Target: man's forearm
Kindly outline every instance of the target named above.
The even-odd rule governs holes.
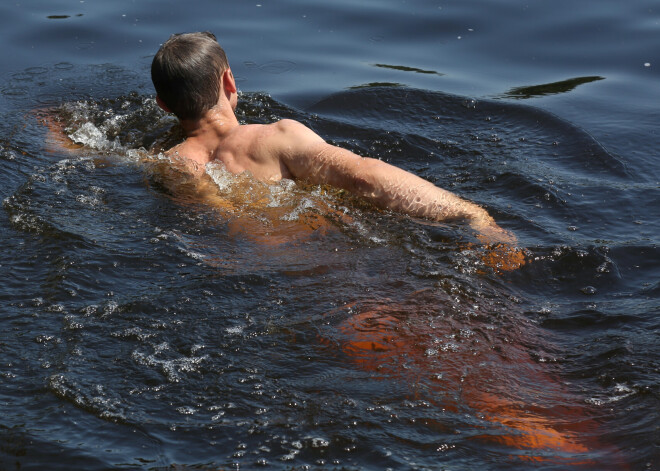
[[[432,183],[404,170],[377,159],[353,157],[353,170],[354,178],[348,178],[343,181],[329,183],[342,187],[382,208],[389,209],[413,216],[440,221],[465,220],[486,243],[503,242],[512,243],[516,240],[512,234],[500,228],[485,209],[450,192],[436,186]],[[349,152],[342,149],[334,152]]]
[[[443,221],[463,219],[487,222],[494,222],[484,209],[411,173],[376,159],[364,159],[362,166],[367,176],[367,184],[362,196],[372,201],[378,206],[402,212],[414,216]]]

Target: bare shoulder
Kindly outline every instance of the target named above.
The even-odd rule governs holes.
[[[323,139],[308,127],[298,121],[290,119],[284,119],[272,124],[278,133],[282,135],[282,137],[293,139],[301,140],[304,142],[324,142]]]
[[[270,146],[285,163],[294,175],[297,173],[295,169],[300,167],[307,161],[318,155],[321,149],[327,146],[324,140],[310,128],[297,121],[289,119],[284,119],[270,125],[274,131],[270,142]]]
[[[196,177],[201,177],[205,172],[204,165],[200,163],[195,149],[191,146],[186,145],[186,141],[184,141],[163,152],[162,155],[167,158],[167,160],[173,168]]]
[[[291,119],[282,119],[268,126],[272,126],[280,132],[298,132],[303,131],[308,128],[298,121]]]

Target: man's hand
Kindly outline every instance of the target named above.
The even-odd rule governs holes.
[[[46,127],[47,131],[45,139],[45,146],[44,150],[49,153],[66,154],[73,154],[80,150],[83,146],[72,141],[66,133],[63,124],[56,115],[54,109],[36,109],[34,114],[40,123]]]

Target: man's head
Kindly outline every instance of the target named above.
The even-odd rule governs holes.
[[[212,33],[206,32],[173,35],[163,44],[153,59],[151,70],[151,75],[161,106],[177,115],[180,120],[194,120],[199,118],[207,111],[217,104],[220,96],[222,76],[229,68],[225,53]]]

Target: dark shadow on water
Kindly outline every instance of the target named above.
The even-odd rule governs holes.
[[[60,20],[64,19],[68,19],[72,17],[71,15],[50,15],[46,17],[49,19]],[[84,15],[82,14],[76,14],[75,17],[81,17]]]
[[[502,98],[524,99],[533,98],[570,92],[581,85],[606,79],[604,77],[596,76],[589,76],[585,77],[579,77],[551,83],[529,86],[516,87],[503,94]]]
[[[368,83],[360,85],[353,86],[348,89],[352,89],[350,90],[358,89],[363,89],[367,88],[368,89],[376,87],[405,87],[405,85],[400,83],[394,82],[370,82],[372,83]]]
[[[423,74],[436,75],[441,76],[446,74],[431,70],[427,70],[413,67],[398,65],[394,65],[378,63],[379,64],[373,64],[374,67],[389,69],[407,72],[411,72]]]

